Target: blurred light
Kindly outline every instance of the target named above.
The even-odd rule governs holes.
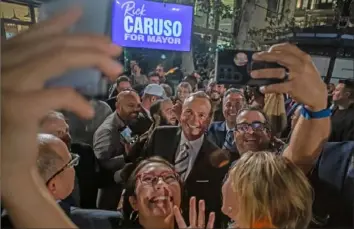
[[[161,56],[161,59],[166,59],[166,57],[163,53]]]

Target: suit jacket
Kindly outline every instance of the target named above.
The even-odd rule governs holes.
[[[221,227],[222,220],[221,205],[222,205],[221,198],[221,188],[223,179],[228,170],[228,167],[218,168],[213,167],[210,161],[211,153],[219,148],[211,142],[205,137],[203,143],[196,159],[194,165],[185,182],[184,187],[182,206],[184,216],[188,218],[189,206],[189,201],[190,197],[195,196],[198,200],[202,199],[205,200],[206,206],[206,216],[209,212],[214,211],[216,215],[215,228]],[[156,128],[148,144],[146,152],[146,156],[160,156],[167,160],[172,164],[174,164],[177,149],[179,145],[181,137],[181,128],[174,126],[161,126]]]
[[[126,126],[124,122],[119,118],[116,112],[112,113],[114,114],[109,115],[97,130],[94,135],[93,147],[95,155],[98,160],[101,169],[107,171],[112,172],[112,183],[113,181],[113,173],[120,169],[124,166],[124,155],[125,151],[124,146],[121,142],[120,137],[120,131]]]
[[[354,200],[354,177],[353,173],[354,168],[350,166],[351,160],[354,154],[354,141],[348,142],[330,142],[326,143],[314,169],[309,178],[314,190],[313,216],[321,225],[316,224],[312,222],[311,228],[320,226],[322,228],[353,228],[354,224],[353,212]],[[347,173],[350,168],[351,172]]]
[[[78,228],[89,229],[106,229],[117,228],[122,221],[123,218],[120,212],[115,211],[111,211],[91,209],[82,209],[70,206],[70,205],[62,201],[58,201],[58,204],[63,210],[66,214]],[[2,228],[14,228],[10,219],[9,218],[8,214],[4,211],[1,218]]]
[[[109,106],[112,110],[113,111],[117,110],[116,109],[115,105],[116,101],[116,97],[112,97],[110,98],[105,101]]]
[[[139,135],[139,136],[143,134],[147,131],[148,131],[151,126],[153,123],[151,119],[149,117],[145,110],[142,107],[141,111],[138,116],[135,122],[133,124],[132,122],[131,128],[133,132],[134,135]]]
[[[225,120],[224,122],[220,121],[215,121],[217,122],[213,122],[210,126],[207,134],[209,139],[210,140],[215,143],[218,147],[222,148],[225,141],[226,135],[227,133],[226,124]]]

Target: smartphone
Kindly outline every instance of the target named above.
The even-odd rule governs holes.
[[[284,80],[275,78],[273,79],[253,79],[250,75],[251,70],[256,70],[270,68],[286,68],[278,64],[271,62],[267,62],[253,61],[252,56],[256,51],[238,50],[223,50],[217,52],[216,57],[215,71],[216,73],[216,82],[219,84],[246,85],[255,86],[260,86],[279,83],[284,82]]]
[[[91,34],[106,35],[110,36],[111,18],[111,0],[62,0],[58,1],[51,1],[40,6],[39,13],[39,21],[41,21],[49,19],[55,15],[64,12],[74,6],[80,6],[83,12],[81,17],[68,31],[68,33],[75,34]],[[71,87],[76,89],[80,93],[86,96],[95,98],[107,95],[109,82],[103,77],[101,72],[94,68],[88,68],[84,69],[80,69],[69,71],[46,82],[45,87]]]
[[[123,143],[132,144],[136,141],[136,138],[132,137],[132,131],[128,126],[124,128],[120,133],[121,138],[123,142]]]

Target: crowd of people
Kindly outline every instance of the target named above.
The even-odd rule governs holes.
[[[257,61],[277,62],[287,69],[261,69],[250,72],[253,78],[286,78],[286,82],[260,87],[218,84],[212,71],[208,84],[202,82],[197,71],[181,77],[181,81],[170,80],[162,64],[144,76],[137,61],[130,60],[130,71],[126,72],[115,60],[123,50],[104,37],[93,35],[69,35],[65,32],[80,16],[80,9],[73,9],[50,20],[35,25],[27,31],[11,39],[3,41],[1,66],[2,70],[1,99],[1,161],[2,227],[7,228],[170,228],[354,228],[354,81],[344,80],[335,85],[324,83],[310,56],[295,46],[287,43],[274,45],[267,51],[256,53],[252,58]],[[83,67],[96,67],[114,82],[106,100],[87,100],[71,88],[44,88],[46,81],[68,70]]]

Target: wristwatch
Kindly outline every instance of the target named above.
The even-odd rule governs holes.
[[[331,109],[325,109],[318,111],[314,112],[309,110],[304,106],[302,106],[301,111],[301,115],[307,120],[314,119],[318,119],[330,117],[332,112]]]

